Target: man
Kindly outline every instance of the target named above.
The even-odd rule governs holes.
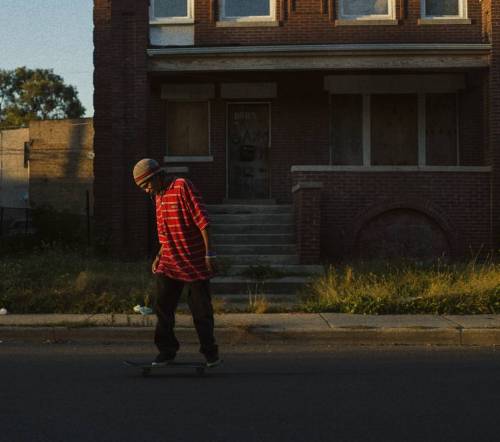
[[[143,159],[135,165],[133,172],[134,180],[139,187],[155,199],[158,236],[161,247],[152,265],[152,271],[157,277],[157,291],[154,308],[158,319],[155,334],[155,343],[160,352],[152,364],[163,365],[173,361],[179,348],[179,344],[174,334],[175,312],[185,284],[189,286],[188,301],[200,343],[200,352],[205,356],[208,368],[221,364],[214,336],[214,322],[210,291],[210,279],[216,271],[216,256],[211,241],[207,211],[198,192],[190,181],[186,179],[168,176],[154,159]]]

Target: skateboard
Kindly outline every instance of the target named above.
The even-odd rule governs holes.
[[[124,362],[127,366],[135,368],[141,369],[143,377],[148,377],[153,370],[160,370],[169,369],[177,367],[178,368],[193,369],[198,376],[204,376],[207,368],[206,364],[202,362],[171,362],[167,364],[163,365],[154,365],[149,362],[141,362],[125,360]]]

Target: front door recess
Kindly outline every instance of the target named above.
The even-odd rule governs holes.
[[[232,199],[269,199],[269,177],[270,119],[270,103],[233,103],[228,105],[228,179],[229,189],[228,196]]]

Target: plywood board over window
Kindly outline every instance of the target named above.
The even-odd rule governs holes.
[[[331,95],[332,122],[332,163],[338,165],[363,165],[363,99],[362,95],[348,94],[343,95]]]
[[[417,94],[377,94],[371,96],[371,131],[372,165],[418,165],[418,99]]]
[[[206,101],[194,102],[183,102],[167,101],[167,152],[169,156],[204,156],[209,155],[209,106]]]
[[[428,165],[457,165],[457,103],[456,94],[427,94],[426,99],[426,156]]]

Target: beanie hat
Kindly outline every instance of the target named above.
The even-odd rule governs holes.
[[[163,170],[159,165],[157,161],[153,159],[146,158],[139,161],[134,167],[133,172],[133,176],[136,184],[139,186],[150,179],[159,172]]]

